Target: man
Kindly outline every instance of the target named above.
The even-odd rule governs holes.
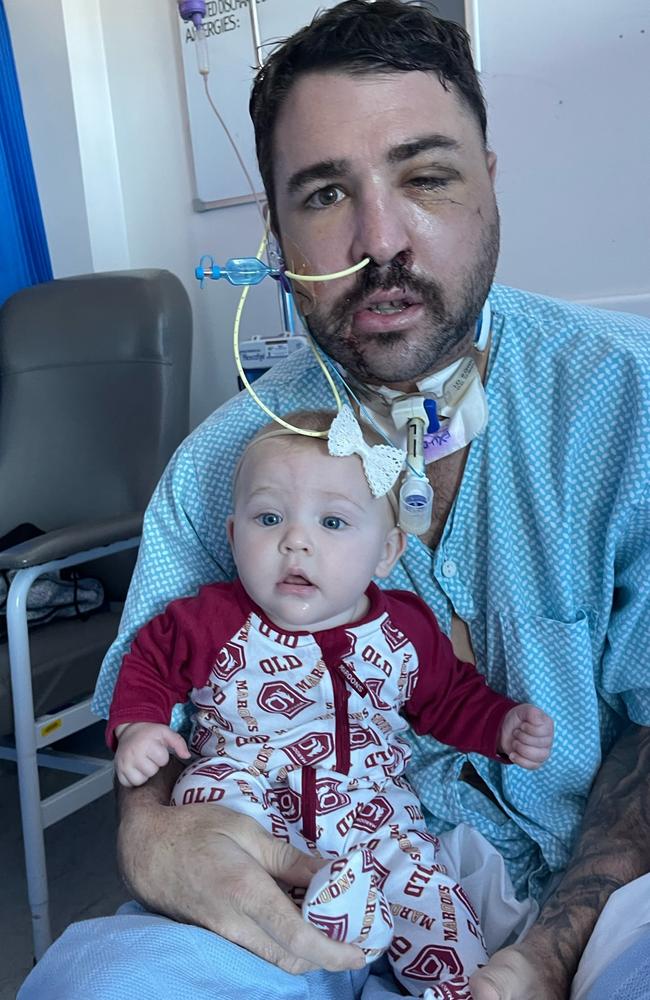
[[[259,158],[272,220],[290,271],[326,275],[370,257],[368,267],[342,280],[295,286],[300,307],[316,340],[345,370],[370,407],[381,409],[381,386],[412,395],[434,374],[462,357],[473,358],[484,384],[490,413],[486,429],[465,446],[426,467],[435,497],[431,529],[421,542],[415,539],[387,585],[416,589],[427,601],[465,659],[472,655],[493,685],[542,705],[557,721],[557,750],[537,777],[514,777],[510,770],[415,738],[411,776],[435,832],[466,821],[484,833],[504,855],[517,889],[543,901],[541,915],[522,943],[499,952],[472,979],[474,1000],[564,1000],[600,912],[620,886],[625,894],[650,867],[647,826],[650,810],[650,698],[642,660],[650,638],[650,538],[649,483],[650,341],[648,324],[491,286],[498,252],[498,218],[493,189],[495,157],[486,147],[485,109],[464,34],[457,27],[390,0],[348,0],[293,37],[270,59],[256,82],[251,103]],[[146,785],[120,794],[119,854],[127,885],[149,910],[210,929],[247,952],[195,929],[183,929],[202,961],[209,950],[222,979],[205,996],[251,993],[353,997],[387,989],[366,978],[356,948],[327,940],[303,922],[274,880],[307,885],[316,863],[265,834],[248,820],[213,806],[171,809],[166,804],[177,769],[171,765]],[[171,600],[234,572],[224,530],[231,470],[244,444],[267,418],[245,395],[229,402],[190,437],[172,462],[153,499],[120,637],[108,656],[97,688],[97,708],[105,714],[121,657],[137,627]],[[329,391],[313,360],[297,355],[257,384],[264,401],[274,412],[331,405]],[[118,968],[105,925],[94,927],[92,972],[76,994],[69,985],[50,996],[114,996],[94,989]],[[39,975],[62,982],[54,959],[83,942],[85,932],[73,929],[30,978],[22,996],[35,997]],[[475,344],[475,323],[489,292],[492,315],[489,343]],[[179,962],[179,938],[171,936],[160,963]],[[184,996],[181,965],[164,996]],[[276,968],[307,977],[278,980]],[[205,863],[199,868],[184,861],[199,854]],[[624,895],[623,910],[641,906]]]

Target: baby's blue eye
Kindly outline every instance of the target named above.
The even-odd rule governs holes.
[[[280,523],[281,519],[278,514],[270,512],[265,512],[257,516],[256,520],[262,525],[266,527],[275,526]]]
[[[330,530],[338,530],[346,525],[346,523],[342,518],[334,516],[327,516],[322,519],[321,523],[324,527]]]

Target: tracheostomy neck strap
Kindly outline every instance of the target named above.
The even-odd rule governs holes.
[[[481,377],[473,357],[465,356],[440,371],[416,382],[418,392],[406,395],[386,387],[372,387],[351,381],[362,402],[372,412],[392,439],[396,428],[400,439],[394,442],[407,448],[407,468],[400,491],[400,524],[406,531],[420,535],[430,528],[433,503],[433,491],[427,477],[425,466],[465,447],[484,430],[488,419],[488,405]],[[488,347],[491,323],[491,310],[487,300],[476,323],[475,349],[481,353]]]
[[[407,420],[418,417],[413,412],[413,400],[422,400],[423,416],[419,417],[423,425],[422,432],[423,464],[428,464],[453,453],[466,446],[484,430],[488,419],[488,405],[481,377],[473,358],[464,357],[447,368],[419,384],[422,395],[406,397],[388,390],[385,398],[389,401],[392,420],[398,430],[408,426]]]

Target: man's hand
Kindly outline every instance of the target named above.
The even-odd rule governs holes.
[[[538,769],[546,760],[550,754],[553,741],[554,725],[552,719],[539,708],[530,704],[524,704],[513,707],[505,716],[502,723],[499,741],[499,751],[507,756],[515,764],[527,769]]]
[[[306,887],[314,874],[324,863],[267,834],[254,820],[219,806],[201,804],[175,808],[166,805],[178,765],[174,761],[147,784],[137,789],[119,790],[121,819],[118,835],[118,851],[121,870],[130,892],[147,908],[183,922],[201,925],[290,973],[298,974],[321,968],[334,972],[364,967],[364,954],[353,945],[333,941],[308,923],[276,882]]]
[[[120,784],[126,787],[135,787],[143,784],[170,761],[170,752],[175,753],[180,759],[187,760],[191,755],[182,736],[165,725],[142,722],[122,724],[116,728],[115,733],[118,740],[118,744],[115,756],[115,770]]]
[[[647,832],[650,819],[650,728],[629,725],[612,749],[602,765],[590,794],[581,830],[568,866],[561,880],[544,904],[538,919],[521,943],[495,953],[486,966],[470,978],[473,1000],[567,1000],[578,964],[594,926],[608,899],[617,889],[650,870],[650,850]]]
[[[473,1000],[567,1000],[569,993],[569,985],[562,975],[558,981],[552,979],[553,966],[544,961],[541,953],[537,953],[530,945],[527,938],[522,944],[506,948],[496,952],[485,966],[470,977],[470,984]]]

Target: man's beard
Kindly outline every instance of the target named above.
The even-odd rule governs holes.
[[[436,369],[470,333],[486,299],[494,276],[499,248],[499,217],[485,227],[474,267],[467,273],[456,301],[451,303],[442,286],[436,280],[418,276],[396,258],[388,266],[380,267],[371,262],[358,273],[355,286],[328,308],[326,315],[317,308],[305,319],[310,332],[321,348],[355,377],[366,382],[393,383],[413,381]],[[368,334],[354,334],[351,329],[353,315],[368,296],[379,290],[393,290],[398,288],[422,303],[425,315],[419,324],[421,331],[416,339],[411,340],[400,330]]]

